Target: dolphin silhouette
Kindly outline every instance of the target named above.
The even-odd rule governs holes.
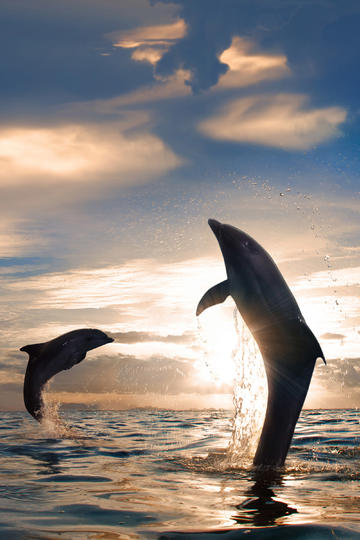
[[[29,353],[29,359],[25,375],[23,391],[25,405],[27,410],[37,421],[41,422],[43,415],[43,411],[44,405],[42,397],[42,392],[45,385],[52,377],[61,371],[69,369],[82,361],[85,357],[88,351],[97,348],[114,340],[101,331],[96,329],[78,329],[67,333],[47,342],[23,346],[20,350]]]
[[[264,424],[253,462],[257,466],[279,467],[284,464],[298,418],[304,402],[317,358],[325,359],[319,343],[307,325],[294,297],[274,261],[261,245],[246,233],[232,226],[210,219],[208,222],[218,241],[223,255],[227,273],[227,279],[211,288],[206,292],[199,302],[196,314],[200,315],[206,308],[223,302],[230,294],[258,345],[264,361],[268,385],[268,400]]]

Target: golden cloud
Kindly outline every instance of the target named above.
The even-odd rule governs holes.
[[[96,181],[101,174],[101,181],[111,176],[120,184],[128,184],[135,181],[143,182],[155,175],[163,173],[178,166],[182,162],[161,139],[145,130],[144,125],[149,117],[143,113],[135,114],[126,121],[103,125],[70,124],[51,127],[11,127],[0,129],[0,158],[2,165],[0,176],[1,184],[23,183],[31,179],[32,182],[67,181]]]
[[[199,124],[199,130],[207,136],[216,139],[276,147],[288,150],[306,150],[318,144],[340,135],[339,126],[346,120],[346,110],[340,107],[332,107],[313,109],[305,108],[307,100],[306,96],[294,94],[280,94],[276,95],[263,95],[238,99],[230,102],[217,113]]]
[[[120,32],[113,32],[107,35],[113,42],[113,47],[117,47],[129,49],[134,49],[131,55],[132,59],[136,61],[145,61],[155,65],[175,41],[184,37],[186,33],[186,23],[181,19],[179,19],[172,23],[160,25],[146,26]]]
[[[221,62],[227,64],[229,68],[227,72],[221,77],[215,88],[217,89],[221,88],[240,87],[251,85],[263,80],[279,78],[289,75],[290,71],[287,65],[287,59],[285,55],[253,54],[250,51],[253,46],[251,42],[236,36],[233,39],[230,47],[221,53],[219,59]]]
[[[176,22],[160,25],[144,26],[129,30],[107,34],[107,36],[115,41],[112,46],[126,48],[135,48],[144,45],[158,45],[167,44],[175,40],[180,39],[186,35],[186,25],[183,19],[179,19],[175,21]]]

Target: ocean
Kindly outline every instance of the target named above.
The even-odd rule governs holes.
[[[5,412],[1,413],[0,464],[1,478],[0,539],[56,539],[69,540],[92,539],[122,540],[127,539],[225,538],[276,539],[360,539],[360,416],[358,410],[304,410],[300,417],[284,470],[260,473],[253,470],[250,457],[233,452],[230,442],[233,428],[233,413],[226,410],[193,410],[182,411],[147,409],[135,409],[126,411],[68,411],[61,414],[66,426],[38,425],[27,413]]]

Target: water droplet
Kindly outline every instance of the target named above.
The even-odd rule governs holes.
[[[282,192],[280,192],[280,196],[284,196],[284,193]]]

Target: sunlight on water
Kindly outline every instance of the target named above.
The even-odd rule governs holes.
[[[252,457],[256,448],[265,415],[267,396],[267,386],[265,370],[261,354],[256,343],[247,327],[236,309],[234,309],[234,323],[238,338],[238,345],[233,353],[235,365],[234,395],[233,399],[235,411],[234,410],[233,429],[231,439],[228,449],[228,456],[234,464],[241,459]]]
[[[21,540],[28,538],[52,540],[145,539],[173,538],[171,531],[204,531],[200,537],[207,538],[209,532],[229,527],[234,531],[225,538],[260,538],[264,540],[303,538],[354,540],[360,537],[359,489],[360,473],[359,415],[357,410],[303,411],[299,420],[284,471],[277,472],[276,476],[258,476],[248,467],[226,467],[219,450],[226,447],[231,437],[231,412],[223,410],[193,410],[183,411],[143,409],[124,411],[63,411],[61,415],[66,423],[79,429],[86,438],[78,439],[49,437],[45,429],[25,413],[3,413],[0,422],[0,469],[2,481],[0,485],[0,539]],[[347,535],[332,532],[335,526],[352,527]],[[311,525],[313,534],[305,530],[299,536],[297,526]],[[222,539],[222,532],[214,537]],[[210,458],[201,460],[206,454]]]

